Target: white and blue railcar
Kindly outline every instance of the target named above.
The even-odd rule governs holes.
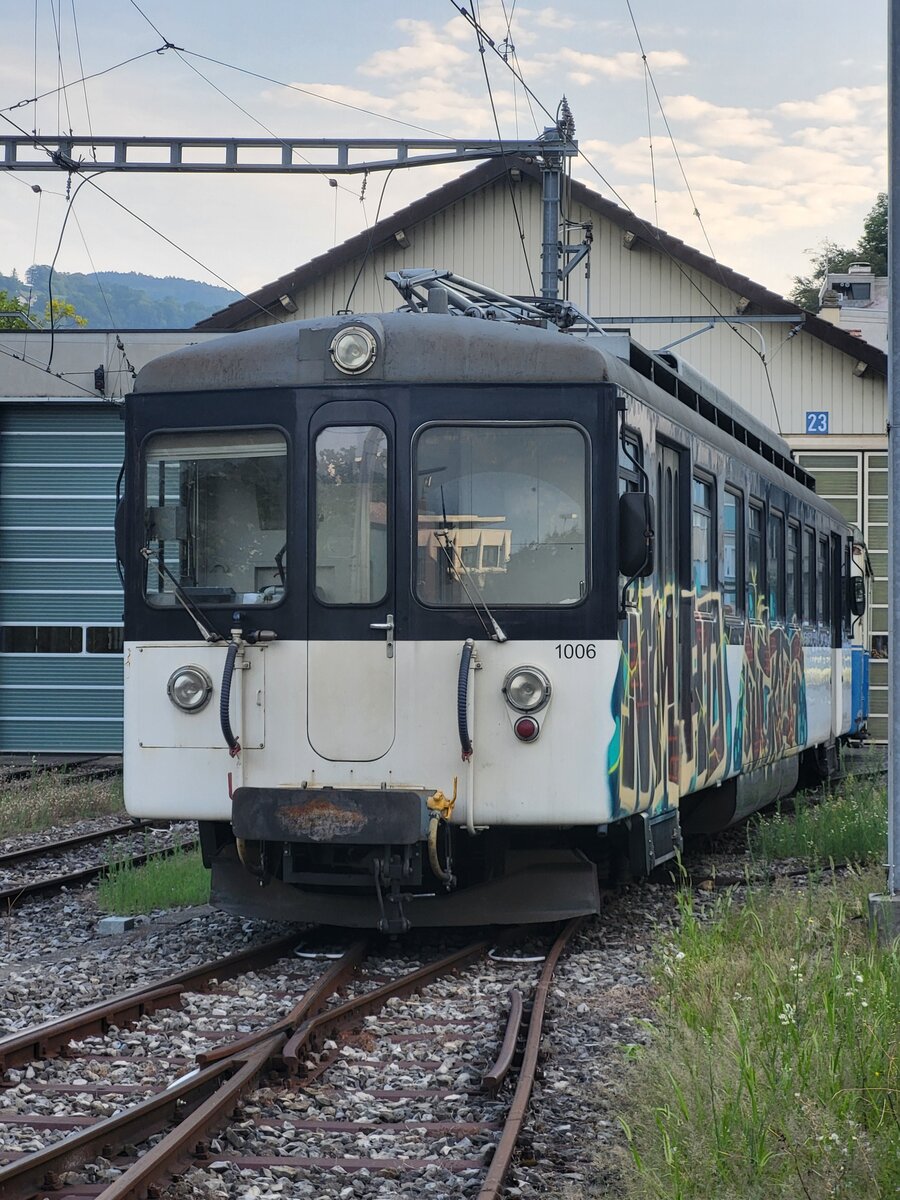
[[[672,856],[685,829],[715,830],[794,789],[802,766],[833,770],[838,743],[866,724],[865,655],[856,636],[865,604],[865,550],[840,514],[820,498],[784,442],[679,363],[629,342],[441,313],[402,312],[302,321],[238,334],[171,353],[142,369],[126,410],[128,458],[119,529],[126,578],[125,779],[127,809],[136,816],[198,819],[215,904],[252,915],[382,928],[555,918],[598,908],[597,864],[619,858],[641,872]]]

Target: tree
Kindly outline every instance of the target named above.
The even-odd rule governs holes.
[[[888,272],[888,198],[886,193],[880,193],[874,206],[865,219],[863,225],[863,235],[858,244],[857,250],[861,261],[867,261],[871,264],[873,272],[876,276],[886,276]]]
[[[82,327],[87,326],[88,319],[78,314],[73,304],[60,299],[53,299],[52,302],[48,300],[45,306],[43,318],[37,322],[41,327],[48,328],[52,325],[56,329],[65,328],[73,326]]]
[[[6,291],[0,290],[0,330],[6,331],[27,329],[28,325],[24,318],[25,309],[19,300],[10,297]]]
[[[888,202],[887,193],[878,193],[875,204],[863,221],[863,233],[857,245],[849,249],[827,239],[816,248],[805,251],[810,257],[811,272],[807,275],[794,277],[794,284],[788,297],[796,303],[811,312],[817,312],[819,308],[819,291],[827,274],[845,272],[850,263],[857,261],[869,262],[876,276],[885,276],[887,272]]]

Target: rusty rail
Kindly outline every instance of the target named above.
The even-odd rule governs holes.
[[[17,862],[67,851],[81,846],[104,841],[110,838],[137,832],[155,825],[154,821],[141,819],[119,824],[103,830],[78,835],[68,838],[7,852],[0,854],[0,869]]]
[[[203,991],[212,980],[227,979],[248,970],[265,968],[292,951],[298,940],[297,933],[191,968],[145,987],[131,990],[113,998],[84,1007],[65,1017],[52,1020],[0,1039],[0,1069],[50,1057],[72,1041],[107,1032],[110,1026],[136,1022],[145,1014],[164,1007],[179,1007],[182,991]]]
[[[205,1138],[229,1119],[241,1099],[266,1072],[300,1068],[304,1050],[319,1049],[325,1038],[379,1009],[392,997],[410,995],[440,977],[468,965],[485,954],[492,943],[479,941],[342,1003],[324,1008],[330,998],[358,968],[368,948],[358,941],[310,987],[291,1012],[264,1029],[198,1055],[198,1065],[166,1088],[119,1114],[73,1132],[62,1141],[0,1169],[0,1200],[16,1200],[61,1187],[64,1172],[81,1170],[99,1153],[110,1158],[128,1144],[136,1145],[167,1129],[160,1141],[99,1193],[100,1200],[143,1198],[202,1151]],[[524,1049],[523,1063],[507,1119],[478,1200],[496,1200],[507,1172],[532,1089],[550,980],[562,951],[583,922],[582,918],[567,923],[547,956],[536,991]],[[256,955],[277,959],[297,938],[291,938],[180,974],[143,997],[145,1003],[179,1002],[181,992],[257,964]],[[51,1044],[63,1044],[79,1021],[84,1028],[110,1019],[114,1002],[77,1013],[66,1030],[58,1021],[5,1041],[8,1055],[18,1055]],[[523,1012],[522,994],[513,989],[503,1047],[488,1075],[500,1084],[512,1065]],[[470,1169],[476,1161],[445,1159],[451,1169]],[[524,929],[505,933],[504,943],[522,937]],[[429,1164],[401,1159],[397,1169]],[[368,1160],[349,1158],[347,1169],[356,1169]],[[138,1002],[133,994],[120,998],[119,1005]]]
[[[24,897],[53,892],[67,888],[76,888],[98,877],[109,869],[109,864],[103,863],[63,875],[50,877],[32,882],[12,885],[0,891],[0,903],[10,903],[14,904]],[[182,851],[191,851],[196,848],[197,842],[193,840],[134,856],[126,861],[133,867],[140,867],[153,860],[165,858]]]
[[[237,1054],[192,1071],[165,1089],[121,1113],[68,1136],[61,1143],[27,1155],[0,1170],[0,1200],[18,1200],[44,1188],[57,1189],[62,1172],[80,1169],[98,1153],[108,1156],[127,1144],[138,1144],[178,1121],[160,1143],[102,1193],[103,1197],[145,1196],[149,1180],[176,1168],[187,1147],[193,1148],[206,1130],[227,1116],[284,1043],[285,1034],[268,1029],[262,1032],[270,1036],[244,1054]],[[173,981],[181,989],[276,960],[297,943],[295,935],[182,974]],[[325,1002],[334,989],[335,969],[354,970],[361,950],[358,942],[303,997],[314,1007]]]
[[[524,1010],[523,997],[520,989],[509,989],[510,1008],[504,1037],[496,1059],[482,1077],[482,1085],[490,1095],[496,1095],[513,1065]]]
[[[409,995],[441,976],[468,964],[485,954],[490,946],[487,941],[479,941],[434,962],[387,983],[305,1021],[286,1042],[282,1051],[282,1057],[292,1071],[299,1069],[300,1054],[305,1047],[339,1029],[355,1018],[367,1015],[379,1010],[389,998]]]
[[[496,1200],[500,1195],[522,1127],[533,1087],[542,1033],[543,1021],[550,984],[559,958],[571,939],[583,927],[586,917],[578,917],[568,922],[555,941],[545,961],[536,990],[524,1049],[522,1066],[502,1135],[490,1164],[486,1178],[478,1195],[478,1200]]]

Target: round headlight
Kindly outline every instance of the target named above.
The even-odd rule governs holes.
[[[358,326],[346,326],[335,335],[330,346],[330,355],[335,366],[344,373],[355,374],[365,371],[374,363],[377,351],[376,339],[368,329]]]
[[[533,667],[527,666],[514,669],[507,674],[503,686],[503,690],[509,704],[516,709],[523,712],[534,712],[544,707],[550,699],[551,687],[549,680],[543,672]]]
[[[198,712],[207,704],[212,693],[212,681],[205,671],[196,666],[184,666],[172,673],[167,684],[167,693],[170,699],[177,707],[186,712]]]

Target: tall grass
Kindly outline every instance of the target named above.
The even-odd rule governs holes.
[[[724,898],[710,918],[699,919],[689,894],[681,895],[681,931],[659,960],[658,1028],[649,1049],[638,1052],[623,1123],[632,1153],[631,1198],[673,1200],[821,1200],[825,1197],[896,1198],[900,1173],[900,946],[884,951],[870,937],[865,916],[866,894],[883,886],[881,875],[812,883],[804,892],[786,889],[751,892],[743,904]]]
[[[138,868],[127,862],[113,863],[100,881],[98,889],[98,905],[105,911],[119,915],[132,915],[146,913],[154,910],[204,904],[208,902],[210,890],[210,874],[203,865],[199,851],[176,848],[173,854],[165,858],[154,858]]]
[[[776,814],[756,819],[750,825],[748,834],[751,856],[770,862],[785,858],[796,858],[809,865],[823,866],[829,863],[862,863],[883,861],[887,842],[887,792],[883,779],[850,776],[822,793],[801,796],[791,802],[791,812],[779,808]]]
[[[86,818],[115,814],[125,816],[121,775],[101,779],[66,782],[65,771],[40,771],[35,769],[29,777],[0,784],[0,837],[36,831]]]

